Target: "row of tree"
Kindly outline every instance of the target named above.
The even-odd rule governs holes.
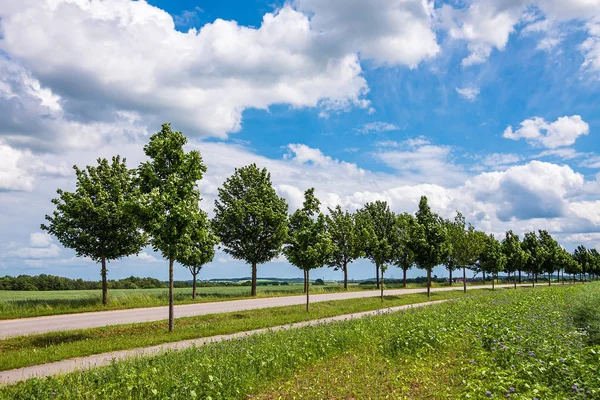
[[[467,268],[492,274],[511,269],[537,274],[550,268],[597,273],[597,262],[571,257],[545,232],[527,234],[522,242],[510,231],[503,243],[475,229],[458,213],[454,221],[447,221],[431,211],[426,197],[422,196],[417,214],[395,214],[383,200],[369,203],[353,214],[338,206],[326,215],[320,211],[320,204],[312,188],[305,191],[303,206],[289,216],[287,202],[276,194],[268,171],[253,164],[236,170],[219,189],[212,222],[199,206],[201,199],[197,184],[207,170],[198,151],[185,152],[186,137],[180,132],[173,131],[168,123],[152,136],[144,151],[148,159],[132,171],[120,157],[98,160],[98,165],[80,169],[75,166],[77,189],[73,192],[58,190],[58,198],[51,200],[57,208],[41,228],[55,235],[64,246],[75,250],[77,255],[88,257],[101,264],[103,302],[107,304],[107,261],[138,253],[148,244],[169,261],[169,330],[173,330],[173,266],[176,261],[189,268],[193,278],[193,297],[196,290],[196,278],[202,266],[213,259],[218,244],[235,259],[243,260],[251,266],[251,294],[256,296],[257,266],[273,259],[283,253],[290,263],[304,271],[307,311],[309,306],[309,271],[326,265],[344,271],[344,284],[347,289],[348,265],[358,258],[367,258],[374,263],[377,287],[383,291],[384,272],[390,264],[403,268],[406,283],[406,271],[413,266],[426,270],[428,279],[427,292],[430,293],[432,268],[443,263],[451,271],[462,268],[464,275]],[[596,260],[596,255],[586,250],[590,260]]]

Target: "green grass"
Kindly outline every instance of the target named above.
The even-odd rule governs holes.
[[[111,366],[44,379],[35,379],[0,389],[0,399],[37,399],[120,398],[143,399],[186,398],[212,399],[275,398],[338,398],[469,398],[474,399],[505,398],[508,393],[511,399],[592,399],[600,397],[600,348],[588,345],[568,314],[569,302],[575,294],[589,290],[600,296],[600,284],[578,286],[511,290],[475,291],[464,299],[409,311],[299,329],[273,332],[147,358],[115,363]]]
[[[224,313],[177,319],[175,332],[169,334],[167,321],[115,326],[17,337],[0,340],[0,371],[77,357],[133,348],[149,346],[169,342],[251,330],[302,321],[402,305],[419,303],[429,301],[425,294],[411,294],[399,296],[385,296],[383,304],[379,298],[353,299],[313,303],[310,312],[306,312],[303,305],[270,308],[229,313]],[[465,295],[461,292],[446,292],[432,293],[431,301],[446,299],[460,298]]]
[[[63,314],[148,307],[163,306],[168,305],[168,289],[117,289],[109,290],[109,305],[103,306],[101,302],[101,290],[39,291],[0,291],[0,319],[10,319]],[[212,287],[201,287],[197,289],[197,300],[191,298],[192,288],[175,288],[175,304],[187,304],[242,299],[250,297],[250,286],[214,286]],[[258,297],[273,297],[278,296],[301,295],[303,291],[303,284],[291,284],[280,286],[258,286],[257,291]],[[343,285],[329,283],[324,286],[311,285],[311,294],[340,292],[344,290]],[[372,290],[376,289],[374,285],[366,285],[350,284],[349,291]],[[424,285],[411,284],[406,288],[423,288]],[[400,288],[398,285],[385,285],[389,289]],[[433,287],[441,287],[446,285],[434,283]]]

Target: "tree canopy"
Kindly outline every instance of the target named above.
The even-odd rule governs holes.
[[[127,168],[125,159],[115,156],[110,164],[107,159],[97,159],[98,166],[87,166],[84,170],[74,166],[76,177],[76,189],[74,193],[57,189],[58,197],[51,201],[57,207],[51,216],[46,215],[47,225],[42,224],[40,228],[55,236],[63,246],[73,249],[78,257],[87,257],[101,264],[101,269],[103,296],[103,304],[107,305],[107,273],[106,262],[137,253],[146,245],[146,236],[140,229],[134,210],[138,195],[138,190],[134,180],[134,171]]]
[[[285,199],[278,196],[272,185],[270,174],[265,168],[259,169],[255,163],[241,168],[237,168],[232,176],[227,179],[219,190],[218,198],[215,202],[213,224],[216,233],[224,247],[224,251],[235,259],[243,260],[252,266],[252,283],[251,294],[256,296],[257,264],[262,264],[271,260],[279,255],[287,236],[288,222],[288,207]]]
[[[326,218],[328,232],[334,245],[334,250],[327,264],[335,270],[342,270],[344,274],[344,288],[348,289],[348,265],[364,254],[361,243],[361,237],[359,229],[357,225],[355,215],[347,211],[343,211],[339,205],[334,209],[329,208],[329,214]]]

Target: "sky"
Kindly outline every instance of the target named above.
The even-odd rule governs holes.
[[[545,228],[569,251],[579,244],[600,249],[600,0],[467,0],[447,1],[409,0],[226,0],[216,1],[42,0],[3,0],[0,4],[0,275],[47,274],[99,280],[99,266],[78,257],[40,229],[57,189],[74,190],[73,164],[81,167],[120,154],[132,169],[144,161],[143,146],[165,121],[189,137],[187,148],[199,150],[209,170],[199,184],[202,208],[212,215],[218,187],[235,169],[253,162],[270,170],[275,190],[288,201],[291,213],[301,205],[303,192],[313,186],[324,210],[337,204],[352,211],[374,200],[386,200],[394,212],[416,212],[420,195],[428,195],[432,210],[450,219],[459,209],[474,226],[501,238],[509,228],[519,234]],[[149,247],[138,255],[109,263],[109,279],[146,275],[167,280],[169,264]],[[219,250],[200,275],[201,279],[250,276],[250,267]],[[282,257],[259,267],[259,276],[302,277],[300,272]],[[350,279],[373,278],[375,268],[364,259],[349,266]],[[341,279],[341,272],[325,268],[312,272],[314,278]],[[189,271],[178,265],[175,279],[190,279]],[[401,270],[390,267],[388,276],[401,277]],[[433,272],[444,276],[442,267]]]

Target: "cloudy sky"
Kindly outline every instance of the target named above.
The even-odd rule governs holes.
[[[253,162],[270,169],[277,192],[288,200],[292,211],[301,204],[303,191],[313,185],[325,208],[339,204],[351,210],[378,199],[387,200],[395,212],[415,212],[420,195],[428,195],[433,209],[447,218],[460,209],[477,228],[500,235],[509,228],[519,233],[546,228],[570,251],[580,242],[594,248],[600,241],[600,0],[458,0],[449,2],[421,0],[226,0],[167,1],[89,0],[3,0],[0,4],[0,275],[47,273],[98,280],[100,270],[90,261],[78,258],[38,228],[52,208],[50,201],[58,187],[69,190],[75,186],[72,165],[85,166],[98,158],[121,154],[132,168],[144,159],[142,147],[165,121],[190,138],[189,148],[200,150],[209,170],[199,185],[203,199],[201,207],[211,214],[218,187],[235,168]],[[110,277],[141,276],[167,277],[167,263],[149,248],[139,255],[110,264]],[[201,274],[203,278],[249,276],[249,268],[220,252]],[[289,277],[302,275],[282,259],[259,267],[259,275]],[[350,278],[370,278],[375,272],[368,262],[360,261],[350,268]],[[312,276],[338,279],[340,273],[325,269]],[[188,272],[179,266],[175,279],[188,279]]]

